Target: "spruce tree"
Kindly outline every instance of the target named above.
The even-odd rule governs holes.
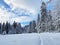
[[[46,5],[43,1],[42,3],[41,10],[41,20],[42,22],[46,22],[47,20],[47,12]]]
[[[47,12],[46,5],[43,1],[42,3],[41,10],[41,20],[40,25],[41,23],[40,27],[42,32],[43,32],[47,31],[47,27],[48,17]]]

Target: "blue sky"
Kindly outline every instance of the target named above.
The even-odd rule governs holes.
[[[0,22],[2,23],[8,21],[11,23],[13,23],[13,21],[19,22],[23,25],[22,26],[29,24],[29,22],[33,20],[37,20],[37,15],[40,10],[41,1],[39,0],[0,0]],[[50,3],[47,7],[48,11],[49,10],[51,9],[51,5]],[[44,0],[42,1],[47,2],[49,0]]]

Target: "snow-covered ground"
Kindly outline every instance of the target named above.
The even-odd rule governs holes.
[[[35,33],[31,33],[33,34],[16,34],[12,35],[14,34],[10,35],[0,35],[0,45],[60,45],[60,33],[39,33],[41,34]]]
[[[12,35],[0,35],[0,45],[39,45],[39,40],[40,42],[39,38],[39,34],[16,34]]]
[[[60,45],[60,33],[41,33],[40,35],[41,45]]]

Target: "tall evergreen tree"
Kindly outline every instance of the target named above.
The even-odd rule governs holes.
[[[13,25],[14,29],[17,27],[17,23],[14,21]]]
[[[7,20],[5,28],[6,30],[7,35],[9,31],[9,25]]]
[[[37,24],[38,22],[39,24],[40,19],[40,15],[38,14]]]
[[[46,5],[43,1],[42,3],[41,10],[41,20],[42,22],[46,22],[47,20],[47,12]]]
[[[14,20],[13,26],[14,30],[13,28],[14,31],[14,34],[17,34],[17,24]]]
[[[36,21],[33,21],[33,28],[34,32],[37,32],[36,28],[35,30],[36,26]]]
[[[17,26],[17,34],[22,33],[21,23],[18,23]]]
[[[47,12],[46,5],[43,1],[42,3],[41,10],[41,20],[40,25],[41,23],[40,27],[42,32],[45,32],[47,30],[47,26],[48,18]]]
[[[29,25],[29,33],[32,33],[32,22],[30,22]]]
[[[1,30],[2,24],[0,22],[0,35],[1,33],[1,32],[2,28]]]
[[[3,23],[2,26],[2,34],[4,30],[5,32],[5,23]]]

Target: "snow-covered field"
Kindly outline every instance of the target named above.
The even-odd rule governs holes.
[[[60,45],[60,33],[41,33],[40,35],[41,45]]]
[[[37,34],[15,34],[13,35],[0,35],[0,45],[39,45],[39,40],[40,42],[39,38],[39,35]]]
[[[33,34],[16,34],[12,35],[14,34],[10,35],[0,35],[0,45],[60,45],[60,33],[39,33],[41,34],[35,33],[31,33]]]

